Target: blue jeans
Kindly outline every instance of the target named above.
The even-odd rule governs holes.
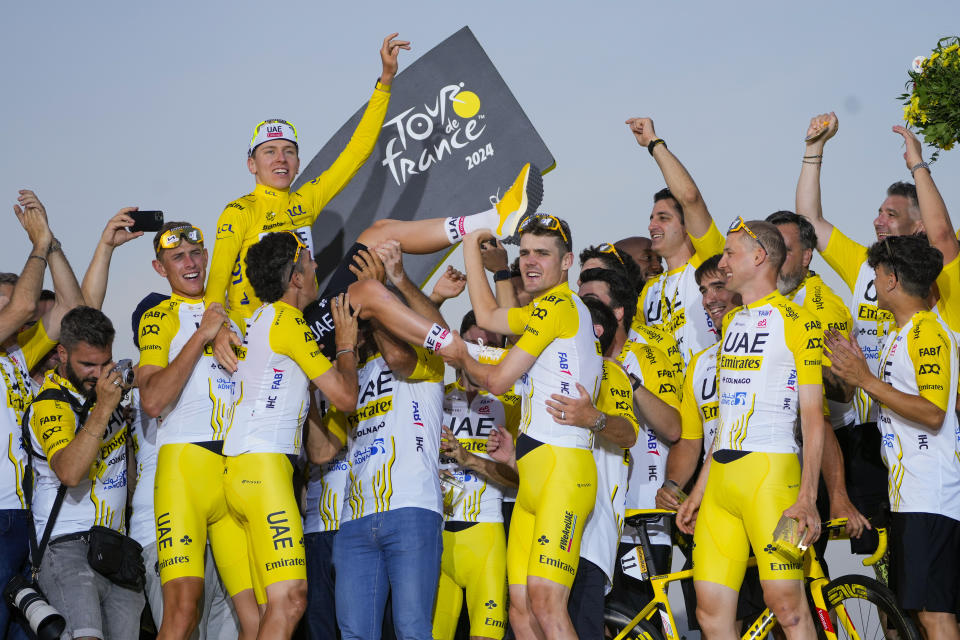
[[[333,547],[337,531],[304,534],[304,538],[308,587],[307,596],[307,608],[305,616],[310,640],[338,640],[335,607],[335,574],[333,562]]]
[[[442,548],[442,517],[437,513],[424,509],[410,507],[374,514],[356,520],[343,523],[334,541],[333,556],[337,576],[336,583],[337,620],[344,640],[379,640],[384,608],[389,593],[392,600],[394,626],[398,640],[432,640],[432,612],[439,576]]]
[[[29,531],[33,524],[30,511],[22,509],[0,510],[0,589],[2,589],[15,574],[27,575],[29,567]],[[27,640],[28,636],[21,626],[19,618],[14,618],[12,611],[6,603],[0,602],[0,637],[12,640]]]

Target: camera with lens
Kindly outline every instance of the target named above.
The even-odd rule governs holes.
[[[113,366],[113,371],[119,372],[119,379],[122,386],[128,388],[133,386],[135,378],[135,372],[133,368],[133,364],[131,359],[121,359]]]
[[[22,575],[15,575],[3,589],[3,598],[11,606],[19,611],[30,628],[39,640],[58,640],[63,632],[66,626],[64,617],[53,607],[49,603],[36,585]]]

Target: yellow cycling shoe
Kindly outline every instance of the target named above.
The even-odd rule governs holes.
[[[500,218],[496,231],[497,237],[501,239],[514,235],[521,219],[529,212],[535,212],[542,200],[543,194],[543,183],[541,174],[535,166],[528,163],[523,166],[515,181],[495,206]]]

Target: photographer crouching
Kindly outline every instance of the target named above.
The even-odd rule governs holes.
[[[138,637],[140,613],[144,607],[142,562],[137,544],[124,535],[127,498],[127,427],[118,406],[132,379],[129,369],[112,363],[112,345],[115,332],[110,320],[97,309],[80,306],[64,315],[58,349],[60,364],[48,373],[24,420],[29,425],[35,480],[32,507],[38,545],[34,547],[34,562],[39,562],[38,583],[52,606],[65,617],[69,638],[123,639]]]

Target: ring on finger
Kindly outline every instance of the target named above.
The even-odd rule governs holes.
[[[561,420],[564,420],[565,418],[565,411],[561,410]]]

